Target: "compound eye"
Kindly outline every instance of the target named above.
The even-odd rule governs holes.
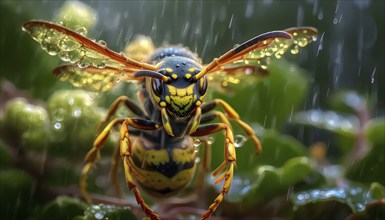
[[[152,89],[155,95],[159,97],[160,96],[162,95],[163,91],[163,82],[161,80],[154,78],[152,78],[151,81]]]
[[[206,76],[204,76],[200,79],[199,80],[199,87],[198,85],[200,95],[204,95],[206,93],[207,87],[207,80]]]

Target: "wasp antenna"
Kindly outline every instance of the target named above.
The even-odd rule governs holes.
[[[152,71],[148,70],[142,70],[138,71],[134,73],[134,77],[148,77],[155,78],[161,80],[165,82],[166,82],[170,79],[168,77],[157,72]]]

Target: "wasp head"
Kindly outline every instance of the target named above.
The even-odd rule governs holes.
[[[201,105],[205,96],[207,88],[207,80],[205,76],[198,80],[194,80],[194,76],[201,71],[202,67],[199,63],[191,59],[184,57],[166,57],[157,65],[159,73],[167,77],[167,81],[157,78],[153,78],[149,79],[149,88],[151,92],[152,99],[159,108],[165,108],[170,117],[176,119],[185,119],[191,116],[191,115],[197,107]]]

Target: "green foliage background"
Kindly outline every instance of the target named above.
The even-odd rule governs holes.
[[[105,94],[95,94],[72,88],[68,83],[58,81],[49,72],[60,63],[58,58],[49,56],[21,30],[21,24],[32,19],[56,20],[73,14],[75,22],[90,29],[88,36],[105,40],[110,48],[119,51],[137,34],[149,35],[156,45],[181,43],[199,54],[206,63],[234,46],[260,33],[294,26],[315,26],[320,32],[319,40],[302,50],[300,55],[273,62],[270,67],[271,77],[260,79],[254,84],[241,84],[227,93],[212,91],[211,97],[221,98],[229,102],[253,128],[262,141],[264,153],[256,158],[250,142],[237,149],[238,162],[232,190],[218,209],[218,218],[246,218],[250,217],[296,219],[383,219],[385,215],[385,177],[384,60],[384,1],[126,1],[82,1],[89,5],[86,15],[76,14],[76,10],[69,10],[59,1],[1,1],[0,6],[1,47],[0,192],[0,215],[6,219],[73,219],[140,219],[133,204],[121,207],[110,204],[89,205],[80,201],[77,185],[84,155],[91,146],[95,135],[95,128],[114,98],[123,94],[135,97],[136,86],[121,85]],[[103,151],[102,159],[90,177],[89,190],[99,195],[112,195],[108,178],[108,166],[116,141],[113,134]],[[223,162],[222,135],[216,135],[213,148],[212,168]],[[197,203],[210,204],[219,189],[208,176],[204,195]],[[179,216],[187,217],[190,213],[178,212],[180,206],[171,206]],[[234,125],[236,135],[242,132]],[[315,153],[314,149],[321,149],[321,153]]]

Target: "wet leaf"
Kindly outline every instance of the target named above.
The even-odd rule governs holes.
[[[332,219],[338,219],[345,218],[353,213],[354,214],[365,215],[370,205],[379,199],[385,199],[385,188],[381,185],[373,182],[370,188],[363,187],[359,185],[350,185],[346,187],[333,187],[329,188],[315,189],[298,193],[293,198],[295,212],[293,218],[304,219],[310,218],[315,219],[323,219],[328,216]],[[385,203],[381,206],[385,207]]]
[[[83,27],[87,29],[92,28],[95,24],[97,20],[97,15],[95,10],[91,7],[79,1],[66,1],[63,5],[59,10],[59,12],[54,19],[56,22],[60,22],[62,25],[71,29],[74,29],[80,26]]]
[[[35,183],[33,178],[27,173],[23,170],[12,168],[13,169],[0,170],[0,211],[2,219],[25,219],[30,211],[35,207],[35,205],[32,199],[34,195],[35,189]]]
[[[0,170],[3,169],[11,167],[12,163],[12,156],[8,146],[1,140],[0,141]]]
[[[87,150],[91,148],[96,131],[96,127],[104,115],[104,111],[95,104],[94,99],[95,94],[80,90],[60,90],[53,93],[49,98],[47,103],[47,107],[51,123],[50,127],[51,127],[53,135],[53,140],[50,148],[52,153],[59,154],[69,154],[76,152],[76,156],[84,156]]]
[[[385,146],[385,135],[384,137],[385,131],[385,117],[378,117],[380,118],[375,118],[368,122],[366,126],[366,129],[365,134],[366,138],[370,143]]]
[[[332,111],[310,110],[308,111],[296,113],[293,118],[293,122],[298,124],[312,126],[318,128],[327,130],[343,136],[352,137],[356,134],[358,130],[359,124],[357,117],[350,115],[339,114],[339,113]]]
[[[42,151],[47,147],[50,139],[49,120],[47,111],[43,107],[31,104],[29,104],[27,100],[22,98],[17,98],[8,102],[4,113],[3,120],[4,133],[2,134],[7,142],[13,145],[20,146],[28,150]]]
[[[101,205],[92,205],[88,207],[85,211],[83,216],[75,218],[75,220],[117,220],[121,219],[130,220],[136,220],[137,218],[136,216],[132,214],[130,208],[126,207],[117,207],[109,205],[99,204]]]
[[[86,208],[86,204],[77,199],[62,196],[57,198],[51,202],[45,205],[37,214],[32,217],[32,220],[49,220],[53,218],[53,217],[58,220],[63,220],[74,219],[75,217],[83,214]]]
[[[265,130],[262,136],[260,136],[263,148],[260,155],[255,155],[255,149],[250,141],[245,143],[243,147],[237,148],[237,157],[240,158],[237,162],[237,170],[243,171],[252,169],[257,166],[264,165],[270,165],[275,167],[279,167],[284,165],[290,158],[300,157],[308,155],[306,150],[303,144],[293,138],[289,136],[280,134],[274,130]]]
[[[259,206],[266,202],[270,201],[274,198],[280,196],[286,196],[289,191],[290,194],[290,187],[293,187],[297,183],[301,182],[306,176],[310,175],[314,168],[312,163],[307,157],[297,157],[289,160],[281,167],[275,167],[267,165],[261,166],[256,169],[252,173],[236,174],[232,187],[229,193],[225,198],[226,202],[231,203],[232,208],[231,211],[236,212],[242,212],[250,208]],[[217,191],[220,186],[216,186]]]
[[[369,151],[364,155],[356,161],[350,161],[348,168],[346,172],[346,177],[352,180],[357,181],[368,184],[372,182],[378,182],[385,185],[385,157],[384,159],[385,151],[385,142],[384,138],[385,128],[385,119],[383,118],[373,119],[373,120],[367,124],[366,131],[366,137],[368,141],[368,145]]]
[[[341,91],[343,92],[339,92],[332,96],[330,103],[331,105],[336,111],[350,113],[348,114],[353,114],[357,112],[357,110],[364,108],[366,105],[366,99],[358,93],[355,91]]]

